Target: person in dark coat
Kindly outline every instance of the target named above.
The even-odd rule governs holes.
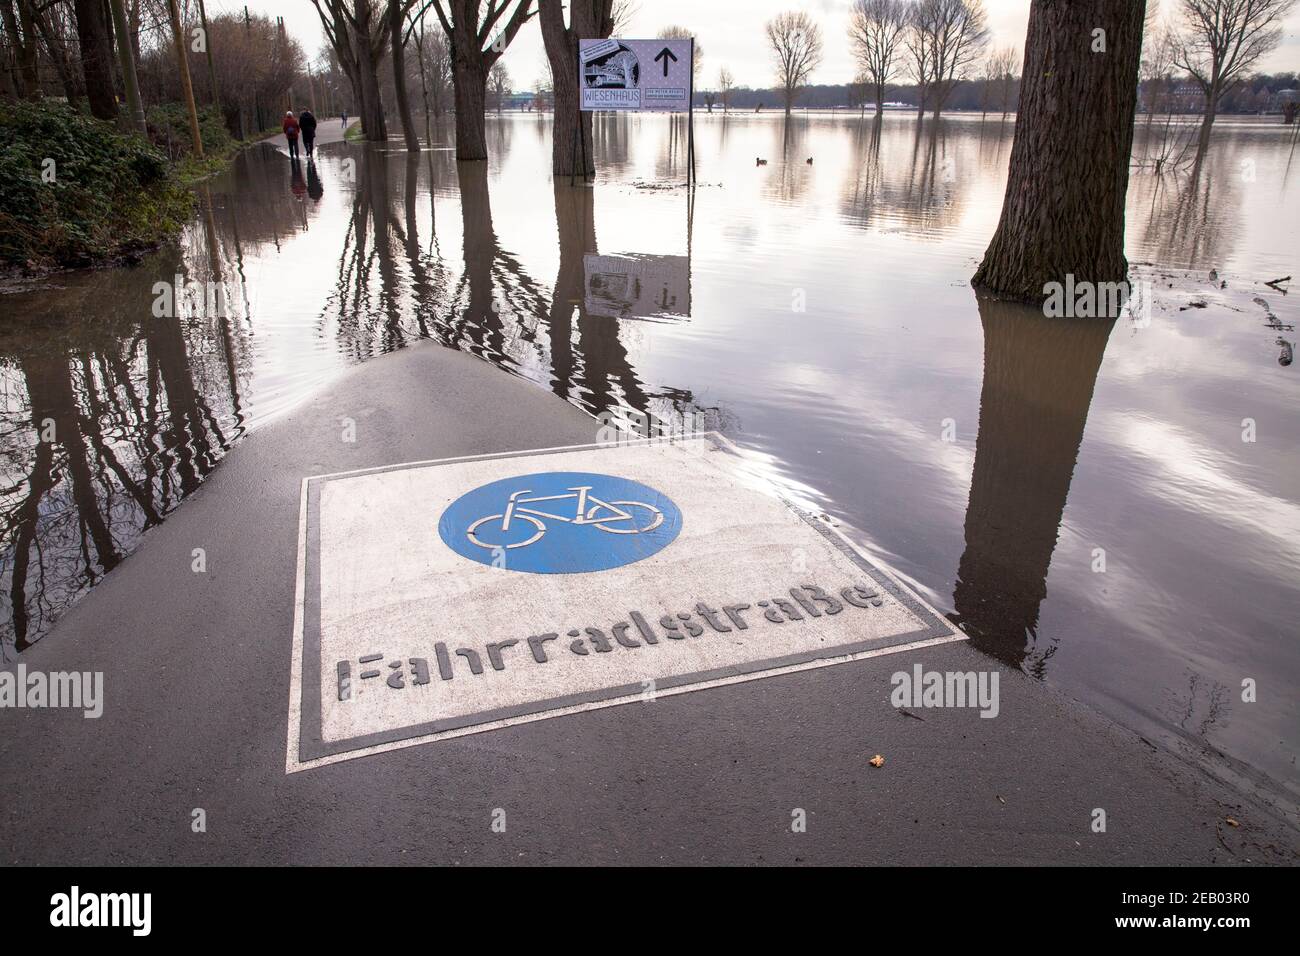
[[[309,109],[304,109],[300,115],[298,121],[309,162],[313,154],[313,146],[318,121]]]

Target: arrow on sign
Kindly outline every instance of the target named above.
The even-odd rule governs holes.
[[[673,54],[669,48],[665,47],[654,58],[654,62],[663,61],[663,76],[667,78],[669,69],[669,58],[674,62],[678,62],[678,58]]]

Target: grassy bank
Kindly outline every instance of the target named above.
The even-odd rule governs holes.
[[[0,268],[36,272],[59,268],[82,267],[131,258],[175,236],[193,212],[194,196],[188,185],[223,168],[244,144],[231,138],[215,111],[203,111],[200,124],[205,154],[203,161],[193,158],[187,114],[178,103],[154,108],[148,112],[149,138],[125,133],[112,123],[100,121],[58,102],[0,102]]]

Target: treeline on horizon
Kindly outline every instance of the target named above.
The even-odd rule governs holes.
[[[1300,77],[1294,71],[1270,74],[1256,74],[1244,79],[1224,95],[1219,112],[1231,113],[1255,113],[1267,110],[1276,111],[1275,99],[1278,93],[1287,90],[1300,90]],[[855,83],[838,84],[813,84],[802,88],[796,101],[796,108],[815,109],[848,108],[874,110],[870,92]],[[964,80],[953,91],[946,109],[996,113],[1003,112],[1003,97],[1000,83],[981,80]],[[731,90],[728,99],[728,109],[752,111],[761,106],[765,109],[782,109],[781,91],[773,88],[736,87]],[[1193,96],[1182,98],[1168,96],[1168,82],[1149,80],[1139,84],[1139,112],[1154,99],[1169,99],[1170,111],[1199,114],[1202,109]],[[886,87],[886,102],[903,103],[915,108],[917,104],[917,87],[913,84],[891,84]],[[694,100],[696,107],[707,110],[711,98],[715,112],[723,108],[721,95],[713,90],[696,91]],[[1007,97],[1006,111],[1014,112],[1018,101],[1020,80],[1017,76]],[[1173,77],[1173,88],[1189,87],[1194,83],[1190,77]]]

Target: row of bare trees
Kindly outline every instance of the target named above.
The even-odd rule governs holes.
[[[874,92],[878,112],[883,109],[885,89],[894,78],[906,73],[916,85],[919,115],[929,107],[937,118],[957,84],[983,56],[990,37],[983,0],[856,0],[850,13],[849,36],[861,74]]]

